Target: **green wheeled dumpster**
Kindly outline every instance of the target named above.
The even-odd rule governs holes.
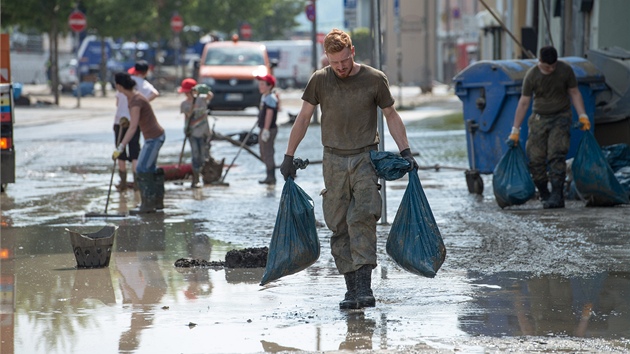
[[[470,193],[481,194],[483,190],[483,182],[478,174],[491,174],[499,160],[507,150],[506,140],[510,133],[513,125],[514,115],[521,95],[522,83],[528,69],[537,64],[537,60],[500,60],[496,61],[480,61],[467,67],[454,78],[455,92],[463,104],[463,113],[465,121],[469,163],[470,169],[465,173]],[[574,70],[584,102],[586,112],[591,120],[591,130],[594,126],[595,98],[597,92],[607,89],[603,73],[587,60],[579,57],[566,57],[558,59],[569,63]],[[567,158],[573,157],[583,133],[577,129],[572,129],[570,148]],[[527,121],[531,111],[531,104],[521,126],[520,143],[524,149],[528,135]],[[574,123],[578,121],[578,115],[572,107]]]

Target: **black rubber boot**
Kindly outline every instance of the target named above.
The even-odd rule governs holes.
[[[356,298],[357,288],[357,282],[356,271],[352,272],[346,273],[344,275],[347,289],[344,299],[339,304],[340,309],[360,309],[359,304]]]
[[[364,265],[356,271],[357,275],[357,300],[361,308],[368,307],[375,307],[375,300],[371,286],[371,274],[373,269],[371,265]]]
[[[123,192],[127,190],[127,172],[125,171],[120,171],[119,169],[120,184],[116,186],[117,190],[121,192]]]
[[[156,185],[153,173],[136,173],[136,182],[137,182],[141,197],[141,205],[139,209],[130,210],[130,214],[141,214],[152,213],[156,212]]]
[[[156,197],[155,204],[156,210],[160,210],[164,209],[164,196],[165,192],[164,185],[165,178],[164,174],[164,170],[162,168],[158,168],[154,176],[155,183],[156,187]]]
[[[200,172],[197,170],[193,169],[193,171],[191,187],[192,188],[194,189],[202,187],[199,185],[200,177]]]
[[[548,182],[546,181],[536,181],[534,183],[539,192],[539,198],[543,203],[547,201],[550,197],[550,193],[548,187]]]
[[[140,191],[138,183],[137,173],[133,173],[134,181],[133,185],[133,189],[136,191]]]
[[[552,190],[549,199],[543,203],[543,209],[564,208],[565,205],[563,194],[564,183],[564,179],[555,179],[551,181],[552,186]]]
[[[275,171],[275,169],[270,169],[272,170],[267,170],[267,175],[265,179],[258,182],[261,184],[267,184],[271,185],[276,184]]]

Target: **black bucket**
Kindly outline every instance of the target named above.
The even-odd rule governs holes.
[[[96,233],[83,234],[66,229],[69,233],[78,268],[101,268],[109,265],[114,239],[118,226],[106,226]]]

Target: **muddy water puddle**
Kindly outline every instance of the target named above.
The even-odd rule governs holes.
[[[369,349],[380,350],[451,350],[477,351],[465,344],[468,338],[492,338],[528,336],[553,337],[575,337],[621,340],[628,337],[630,274],[626,272],[603,272],[583,277],[541,276],[526,272],[501,272],[490,275],[445,267],[435,279],[422,278],[401,270],[384,254],[379,255],[379,267],[374,271],[373,286],[377,299],[377,308],[345,312],[338,310],[338,302],[343,296],[343,278],[336,273],[324,240],[320,259],[304,272],[282,278],[263,287],[259,285],[264,269],[174,268],[174,261],[182,257],[223,260],[227,252],[244,246],[211,239],[200,222],[155,216],[120,222],[109,267],[98,269],[77,269],[69,237],[62,227],[33,226],[2,230],[2,247],[12,246],[15,259],[2,262],[4,289],[9,275],[13,280],[14,312],[12,318],[4,316],[3,333],[13,333],[14,353],[64,353],[93,352],[95,343],[99,343],[98,352],[235,352],[325,351]],[[76,227],[91,231],[94,227]]]
[[[563,210],[544,210],[535,199],[521,206],[500,209],[493,198],[491,175],[482,175],[486,189],[483,195],[468,194],[462,168],[467,166],[465,131],[461,128],[435,129],[425,123],[409,123],[408,134],[420,166],[440,165],[445,168],[420,170],[420,179],[447,248],[447,259],[434,279],[423,278],[400,270],[384,252],[390,224],[378,224],[378,266],[372,275],[377,304],[375,308],[342,313],[337,307],[345,292],[343,278],[336,272],[329,248],[330,233],[324,225],[321,207],[321,142],[317,127],[311,128],[296,155],[316,162],[299,171],[296,182],[313,198],[322,254],[311,268],[260,287],[263,269],[175,268],[174,262],[183,257],[221,261],[229,250],[269,246],[283,184],[272,187],[257,184],[266,171],[251,153],[241,152],[225,180],[230,186],[191,190],[188,182],[166,182],[165,212],[145,217],[109,218],[86,218],[85,212],[105,212],[111,169],[111,118],[94,121],[85,140],[70,131],[76,124],[63,122],[44,131],[34,126],[15,131],[23,143],[19,152],[18,181],[2,196],[1,233],[2,256],[2,316],[2,353],[130,353],[183,352],[189,353],[326,352],[369,350],[373,352],[461,352],[466,353],[513,352],[628,352],[630,347],[630,250],[628,208],[585,208],[581,201],[569,201]],[[77,269],[66,228],[87,233],[96,231],[109,223],[119,226],[109,267],[101,269]],[[163,119],[168,139],[160,153],[160,163],[176,163],[182,147],[181,120]],[[386,183],[387,221],[392,223],[408,181],[404,178]],[[108,213],[125,213],[140,201],[134,192],[122,193],[112,191]],[[255,118],[218,116],[217,129],[223,133],[250,129]],[[230,162],[236,155],[236,147],[223,141],[212,145],[212,155]],[[276,144],[276,160],[281,161],[291,127],[280,127]],[[178,117],[178,105],[161,115]],[[386,151],[396,144],[385,134]],[[75,136],[62,146],[58,137]]]

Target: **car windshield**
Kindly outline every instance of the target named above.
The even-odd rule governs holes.
[[[210,48],[208,50],[204,64],[209,65],[232,66],[242,66],[265,65],[263,56],[260,50],[254,47],[248,48],[242,48],[226,47],[224,48]]]

